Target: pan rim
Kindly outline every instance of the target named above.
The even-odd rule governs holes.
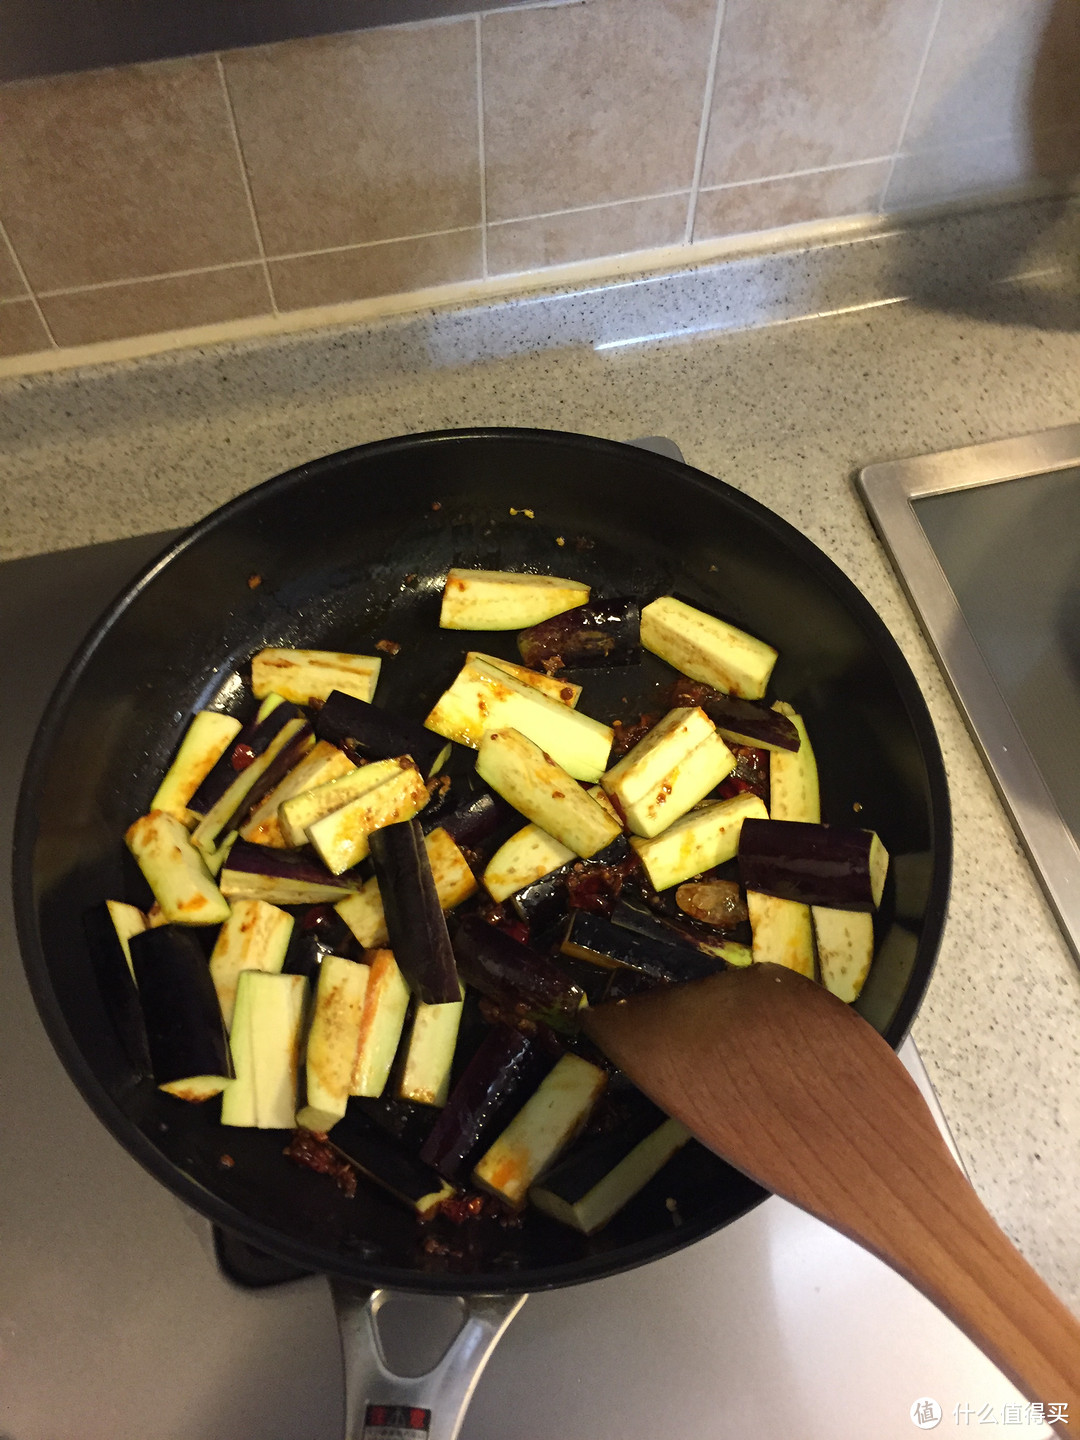
[[[722,490],[725,502],[771,533],[835,595],[865,634],[889,672],[918,745],[926,773],[933,874],[911,978],[883,1038],[896,1050],[906,1036],[930,982],[940,945],[948,899],[952,858],[951,812],[944,761],[926,701],[901,648],[869,600],[829,556],[781,516],[735,487],[690,465],[620,441],[557,430],[510,427],[468,427],[389,437],[321,456],[273,476],[219,506],[176,537],[125,586],[92,625],[53,690],[33,738],[19,792],[15,818],[12,868],[16,933],[31,993],[53,1048],[84,1099],[113,1137],[157,1180],[207,1218],[258,1247],[312,1271],[333,1273],[364,1284],[435,1294],[500,1293],[548,1290],[614,1275],[678,1251],[737,1220],[769,1195],[760,1188],[739,1211],[719,1218],[708,1216],[612,1251],[507,1275],[426,1274],[336,1253],[330,1270],[323,1249],[277,1232],[226,1203],[162,1153],[117,1104],[91,1068],[68,1025],[52,985],[33,901],[33,855],[37,833],[35,809],[60,724],[74,690],[115,622],[177,557],[220,526],[287,490],[359,459],[440,445],[498,441],[610,452],[713,494]]]

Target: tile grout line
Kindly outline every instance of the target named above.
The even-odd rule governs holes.
[[[30,282],[5,226],[0,219],[0,243],[6,247],[19,277],[26,288],[26,295],[21,297],[12,297],[12,299],[29,299],[52,347],[57,350],[61,348],[56,340],[36,293]]]
[[[717,0],[717,4],[710,50],[695,159],[687,210],[687,217],[683,243],[688,245],[692,243],[707,141],[710,124],[721,35],[727,0]]]
[[[880,194],[878,212],[884,214],[886,201],[893,179],[904,141],[922,83],[932,47],[944,8],[944,0],[938,0],[916,74],[909,101],[900,124],[889,170]]]
[[[842,162],[838,164],[806,168],[795,171],[755,177],[751,179],[722,182],[714,186],[701,187],[702,193],[710,194],[723,190],[745,187],[777,181],[834,173],[841,171],[855,169],[865,165],[886,163],[895,160],[894,151],[883,155],[870,156],[859,160]]]
[[[272,312],[275,316],[279,313],[270,273],[260,225],[248,174],[233,105],[220,52],[216,52],[214,56],[238,165],[255,237],[264,280]]]
[[[486,280],[489,276],[488,263],[488,240],[484,106],[482,47],[482,14],[478,11],[475,16],[475,47],[477,90],[477,117],[481,258],[481,277]]]

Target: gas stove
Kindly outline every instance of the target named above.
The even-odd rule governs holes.
[[[329,1285],[230,1244],[141,1170],[95,1119],[68,1078],[40,1026],[19,962],[7,886],[0,900],[0,1093],[6,1098],[0,1156],[0,1440],[334,1440],[344,1432],[342,1359]],[[717,1440],[797,1436],[802,1440],[898,1440],[939,1424],[943,1434],[981,1424],[1014,1424],[1025,1437],[1050,1436],[999,1372],[910,1286],[862,1250],[781,1200],[771,1199],[740,1220],[682,1253],[613,1278],[530,1297],[493,1354],[464,1421],[460,1440],[559,1440],[585,1435],[637,1440],[679,1433]],[[19,778],[33,730],[67,658],[104,605],[171,537],[159,534],[0,564],[0,646],[8,682],[0,689],[0,827],[8,849]],[[402,1373],[422,1368],[439,1318],[425,1318],[421,1301],[398,1332],[393,1358]],[[911,1040],[901,1055],[946,1128]]]

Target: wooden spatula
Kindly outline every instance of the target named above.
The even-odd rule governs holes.
[[[1031,1400],[1067,1404],[1071,1427],[1055,1426],[1062,1435],[1080,1432],[1080,1324],[1027,1264],[990,1217],[955,1162],[913,1080],[885,1041],[856,1012],[810,980],[778,965],[761,964],[588,1011],[584,1026],[597,1045],[650,1097],[717,1154],[750,1177],[855,1240],[902,1274],[957,1324]]]

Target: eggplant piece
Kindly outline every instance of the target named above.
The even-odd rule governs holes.
[[[363,1009],[370,973],[370,966],[330,954],[325,957],[319,974],[314,1011],[307,1042],[305,1066],[305,1102],[296,1114],[296,1126],[325,1134],[346,1114],[359,1040]]]
[[[846,1003],[853,1003],[861,992],[873,960],[874,950],[874,919],[871,913],[812,906],[811,917],[821,982],[828,990]]]
[[[390,947],[413,993],[426,1005],[456,1004],[460,996],[458,976],[444,915],[419,823],[414,820],[385,826],[370,835],[371,856],[383,904]]]
[[[153,1077],[158,1087],[177,1086],[180,1096],[189,1082],[202,1077],[219,1077],[223,1087],[232,1075],[225,1029],[205,954],[197,939],[188,929],[171,924],[134,934],[128,942],[144,1020]]]
[[[583,1127],[593,1106],[607,1083],[607,1071],[573,1054],[566,1054],[561,1057],[533,1095],[474,1167],[473,1180],[478,1186],[515,1207],[522,1205],[533,1182],[559,1155]]]
[[[531,739],[577,780],[592,783],[598,780],[606,768],[613,737],[613,729],[549,697],[530,685],[522,683],[509,674],[479,660],[467,663],[425,719],[426,728],[476,750],[488,730],[513,727]]]
[[[370,761],[388,759],[405,754],[410,755],[426,779],[442,768],[451,747],[428,730],[412,721],[392,714],[350,694],[334,690],[314,718],[315,732],[320,738]]]
[[[619,834],[609,845],[584,862],[572,855],[565,863],[512,893],[509,898],[520,918],[537,931],[545,931],[564,917],[570,908],[597,908],[581,903],[581,890],[590,884],[590,877],[601,879],[617,866],[620,877],[625,863],[633,853],[625,836]],[[608,885],[608,893],[613,896],[617,891],[613,883]],[[603,895],[602,888],[596,894]]]
[[[183,823],[166,812],[158,811],[139,818],[127,830],[125,840],[169,924],[198,925],[218,924],[227,919],[230,912],[229,904],[212,878],[199,851],[194,846]]]
[[[284,833],[279,814],[280,807],[286,802],[354,772],[357,767],[351,759],[328,741],[320,740],[313,747],[256,806],[240,832],[245,841],[287,849],[290,843]]]
[[[776,707],[768,708],[759,703],[728,694],[704,684],[680,677],[671,688],[667,702],[673,706],[697,705],[703,709],[725,740],[737,745],[772,751],[778,750],[797,752],[801,742],[798,729],[790,718]]]
[[[130,939],[148,929],[147,917],[136,907],[120,902],[109,901],[86,912],[85,923],[93,965],[103,1003],[126,1055],[138,1077],[150,1076],[152,1072],[146,1029],[137,989],[130,949]]]
[[[685,707],[671,711],[601,779],[604,788],[616,802],[630,829],[641,836],[652,837],[669,827],[719,784],[735,768],[736,760],[701,707]]]
[[[448,1099],[453,1061],[462,1014],[464,990],[459,986],[459,1000],[449,1003],[429,1004],[421,1002],[415,1006],[410,1034],[405,1053],[397,1094],[402,1101],[436,1107],[443,1107]]]
[[[779,701],[774,704],[773,709],[790,720],[800,735],[800,747],[796,753],[777,751],[770,756],[770,786],[769,811],[772,819],[820,824],[821,816],[818,772],[815,755],[802,718],[789,704]]]
[[[808,905],[748,890],[747,901],[753,938],[752,953],[754,963],[767,962],[782,965],[813,979],[815,969],[811,913]]]
[[[333,691],[343,692],[369,702],[374,694],[382,663],[380,657],[327,651],[269,648],[256,653],[251,662],[252,691],[259,700],[272,693],[280,694],[285,700],[308,706],[319,700],[325,701]]]
[[[685,675],[727,693],[746,699],[759,699],[764,696],[778,653],[773,647],[730,624],[672,596],[664,596],[645,606],[641,613],[641,639],[643,646]]]
[[[462,852],[443,828],[437,827],[425,836],[424,843],[439,905],[443,911],[452,909],[473,894],[477,888],[477,882]],[[373,875],[357,893],[338,903],[337,913],[360,945],[365,948],[385,946],[389,938],[383,901],[378,879]]]
[[[344,899],[360,890],[367,877],[348,872],[335,876],[311,855],[237,841],[220,876],[222,894],[232,900],[259,899],[278,905],[315,905]]]
[[[369,792],[398,773],[404,760],[408,768],[413,765],[407,756],[389,759],[353,767],[348,773],[289,798],[282,803],[279,814],[282,833],[288,847],[299,847],[307,841],[307,833],[311,826]]]
[[[576,784],[570,774],[532,740],[517,730],[511,728],[488,731],[484,736],[477,757],[477,773],[521,813],[576,855],[587,858],[611,843],[623,828],[611,811]]]
[[[555,1029],[572,1031],[576,1028],[578,1013],[585,1002],[584,993],[549,959],[499,928],[474,915],[465,918],[454,927],[453,946],[460,973],[465,982],[495,1001],[512,1006],[520,1006]]]
[[[253,761],[261,756],[287,723],[293,720],[304,718],[302,710],[274,696],[276,703],[264,712],[262,707],[256,717],[238,732],[232,744],[228,745],[189,800],[188,808],[203,817],[219,802],[238,777]]]
[[[589,600],[589,586],[577,581],[542,575],[472,569],[452,568],[447,575],[440,612],[439,628],[462,630],[519,630],[533,625]]]
[[[816,825],[805,822],[750,819],[744,823],[739,842],[739,877],[747,889],[810,905],[858,911],[873,911],[880,904],[889,862],[888,853],[875,832],[851,827]]]
[[[323,961],[329,954],[356,961],[362,958],[362,950],[349,928],[331,905],[323,904],[309,908],[293,928],[282,968],[283,973],[305,975],[313,986],[317,983]]]
[[[601,666],[614,667],[640,663],[642,656],[640,636],[640,609],[638,601],[630,596],[601,601],[591,601],[524,630],[518,637],[518,650],[526,666],[539,666],[553,662],[558,669]]]
[[[647,934],[636,928],[632,929],[593,912],[575,911],[571,917],[561,943],[561,953],[605,967],[626,967],[654,984],[681,983],[715,973],[724,966],[722,960],[690,946],[676,943],[666,934]],[[662,933],[662,921],[654,922]]]
[[[549,874],[563,870],[577,860],[577,853],[536,824],[530,824],[512,834],[490,859],[483,873],[483,883],[494,900],[499,903]],[[612,803],[600,785],[590,787],[588,792],[621,828],[621,823]],[[620,843],[623,837],[617,836],[603,853]]]
[[[749,963],[749,953],[747,948],[690,922],[661,916],[644,905],[621,898],[612,908],[609,918],[614,925],[663,944],[687,947],[715,960],[738,965]]]
[[[274,788],[299,763],[314,744],[312,729],[304,717],[287,720],[270,741],[263,752],[242,769],[225,792],[202,817],[192,833],[192,843],[208,855],[219,848],[223,839],[229,832],[238,828],[266,794]],[[270,725],[285,708],[279,705],[264,724]]]
[[[517,817],[511,806],[482,783],[473,770],[465,776],[454,780],[443,797],[433,797],[421,814],[421,827],[426,831],[440,825],[457,845],[476,851]]]
[[[564,1224],[591,1236],[604,1227],[660,1170],[692,1136],[683,1125],[643,1098],[639,1112],[621,1124],[617,1133],[582,1140],[529,1191],[529,1200],[540,1210]]]
[[[448,1101],[420,1149],[420,1159],[452,1183],[458,1183],[491,1135],[503,1127],[539,1082],[548,1064],[536,1039],[501,1023],[491,1029],[454,1087]]]
[[[351,1086],[352,1095],[378,1097],[383,1093],[399,1043],[409,1003],[409,989],[391,951],[386,948],[370,952],[370,975],[365,996]]]
[[[696,921],[722,929],[732,929],[748,920],[748,911],[739,886],[734,880],[713,880],[679,885],[674,898],[679,909]]]
[[[244,971],[239,977],[230,1043],[236,1078],[223,1093],[221,1118],[222,1124],[263,1129],[292,1129],[295,1123],[302,1030],[307,1007],[308,987],[304,976]]]
[[[738,851],[740,831],[747,818],[766,819],[768,813],[762,799],[748,792],[691,811],[659,835],[650,839],[631,837],[630,843],[638,855],[654,889],[661,892],[734,858]]]
[[[329,869],[336,874],[349,869],[368,856],[372,833],[385,826],[411,820],[427,802],[429,792],[412,760],[407,755],[386,763],[396,767],[393,773],[376,786],[308,827],[307,834],[311,843]]]
[[[583,686],[529,668],[483,652],[469,650],[466,655],[466,665],[477,661],[509,675],[521,683],[532,687],[570,708],[576,708]]]
[[[730,748],[735,758],[735,767],[717,788],[716,795],[721,798],[731,798],[735,795],[748,792],[758,795],[768,808],[770,801],[770,773],[774,752],[759,748],[732,744]]]
[[[242,729],[241,722],[232,716],[213,711],[200,711],[193,717],[174,759],[155,793],[149,809],[166,811],[187,823],[190,815],[189,804],[203,782]]]
[[[231,1028],[238,981],[241,971],[258,970],[268,973],[279,973],[282,969],[294,925],[293,916],[262,900],[238,900],[233,903],[232,912],[219,931],[209,962],[210,971],[226,1028]]]
[[[440,1203],[453,1194],[453,1186],[365,1119],[350,1114],[334,1128],[330,1143],[333,1149],[367,1178],[413,1210],[421,1220],[432,1215]]]

